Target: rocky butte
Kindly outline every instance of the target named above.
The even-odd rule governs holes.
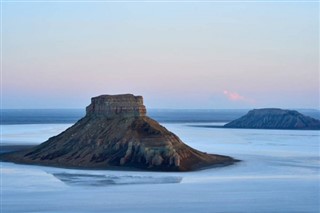
[[[33,148],[26,150],[3,154],[0,158],[5,161],[10,161],[18,163],[33,164],[62,167],[83,168],[112,169],[127,169],[134,168],[147,170],[170,171],[187,171],[199,169],[205,167],[221,165],[228,165],[237,161],[230,157],[205,153],[192,148],[185,144],[174,134],[146,115],[146,110],[141,96],[135,96],[131,94],[125,94],[123,95],[103,95],[92,98],[91,103],[86,109],[86,115],[72,126],[58,135],[50,138],[45,142]]]
[[[258,109],[250,110],[247,114],[240,118],[230,122],[223,127],[230,128],[245,128],[266,129],[290,129],[313,130],[320,130],[320,121],[316,119],[306,116],[294,110],[286,110],[275,108],[266,108],[262,109]]]

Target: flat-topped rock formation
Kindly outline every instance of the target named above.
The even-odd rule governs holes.
[[[285,110],[274,108],[266,108],[264,109],[255,109],[248,112],[247,114],[240,118],[230,122],[223,126],[229,128],[245,128],[266,129],[291,129],[314,130],[320,130],[320,121],[316,119],[306,116],[294,110]]]
[[[86,109],[86,114],[90,116],[90,115],[103,116],[109,118],[114,118],[118,116],[124,117],[141,116],[146,116],[146,109],[143,104],[143,100],[142,96],[134,96],[130,94],[123,95],[103,95],[96,97],[91,98],[91,103]]]
[[[141,96],[134,96],[130,94],[124,95],[104,95],[92,98],[91,103],[86,109],[86,116],[81,119],[72,126],[60,134],[49,139],[45,142],[31,149],[11,153],[7,153],[0,156],[2,160],[20,163],[35,164],[52,166],[82,168],[97,168],[101,169],[118,168],[135,168],[148,170],[171,171],[188,171],[216,165],[226,165],[231,164],[236,161],[229,157],[225,156],[209,154],[196,150],[186,145],[174,134],[169,131],[154,120],[146,116],[146,110]]]

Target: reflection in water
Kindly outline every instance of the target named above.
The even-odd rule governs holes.
[[[106,186],[113,185],[136,184],[160,184],[175,183],[179,183],[182,181],[182,177],[172,176],[152,177],[154,176],[141,176],[125,175],[121,176],[111,175],[107,175],[85,174],[63,173],[52,173],[52,175],[68,185],[77,186]]]

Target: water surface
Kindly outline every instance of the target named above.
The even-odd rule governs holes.
[[[320,164],[319,153],[320,131],[267,130],[231,129],[192,127],[191,125],[204,125],[200,122],[162,122],[164,126],[176,134],[187,144],[202,151],[232,156],[243,161],[234,165],[191,172],[156,172],[85,170],[67,169],[39,166],[23,165],[1,162],[1,208],[2,212],[104,212],[208,212],[247,212],[319,212],[320,186],[319,178]],[[38,144],[67,128],[71,123],[61,124],[36,124],[2,125],[1,144],[6,145],[22,144],[27,145]],[[216,120],[209,125],[223,125],[222,121]]]

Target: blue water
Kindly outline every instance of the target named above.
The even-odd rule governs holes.
[[[181,212],[206,212],[245,213],[249,212],[284,213],[301,212],[314,213],[319,212],[320,204],[320,131],[270,130],[208,128],[195,127],[205,124],[216,125],[223,125],[227,120],[239,115],[245,111],[219,111],[192,110],[154,111],[150,110],[149,115],[158,120],[168,129],[176,134],[187,144],[202,151],[226,155],[242,160],[241,162],[231,166],[181,173],[173,172],[167,173],[155,172],[92,170],[79,170],[27,165],[22,165],[1,162],[1,185],[0,212],[41,212],[45,213],[80,212],[130,212],[164,212],[168,213]],[[8,110],[3,118],[6,122],[1,124],[1,145],[22,145],[39,144],[69,127],[85,113],[81,110],[23,110],[19,112],[14,110]]]
[[[0,109],[1,116],[0,120],[2,125],[19,124],[50,124],[71,123],[75,122],[85,115],[85,110],[81,109]],[[242,116],[246,114],[250,110],[244,109],[222,109],[218,110],[206,109],[208,110],[202,109],[177,110],[171,109],[150,109],[147,113],[150,117],[160,122],[173,123],[190,122],[194,123],[199,122],[229,122]],[[320,110],[314,110],[300,109],[299,112],[317,119],[320,119]]]

